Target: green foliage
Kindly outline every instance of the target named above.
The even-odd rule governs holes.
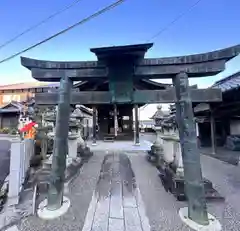
[[[3,134],[9,134],[10,129],[6,127],[1,129],[0,128],[0,133]]]
[[[18,129],[16,128],[10,128],[6,127],[1,129],[0,130],[0,134],[4,134],[17,135],[18,133]]]
[[[18,133],[18,129],[14,128],[12,128],[9,132],[9,134],[13,135],[17,135]]]

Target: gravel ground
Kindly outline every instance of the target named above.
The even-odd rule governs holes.
[[[158,176],[158,173],[155,167],[148,163],[143,155],[136,156],[136,155],[129,156],[132,163],[133,169],[135,173],[137,184],[140,190],[145,207],[147,216],[148,216],[151,228],[152,231],[190,231],[181,221],[178,215],[178,209],[185,206],[185,204],[181,202],[177,202],[175,198],[170,194],[165,191]]]
[[[32,216],[24,219],[17,225],[19,230],[24,231],[62,231],[77,231],[82,230],[83,225],[90,201],[98,179],[101,165],[104,156],[103,153],[96,153],[82,168],[78,177],[73,181],[69,191],[69,195],[65,195],[70,198],[71,202],[71,206],[68,212],[63,216],[58,219],[51,221],[44,221],[35,216]]]
[[[221,195],[225,197],[225,202],[213,202],[208,204],[208,211],[212,214],[217,217],[222,225],[223,231],[230,231],[240,230],[240,205],[239,201],[240,187],[240,166],[235,166],[211,157],[203,155],[201,155],[201,161],[203,176],[212,181],[214,187]],[[175,219],[176,225],[180,228],[171,229],[171,226],[162,228],[163,222],[164,221],[169,225],[171,225],[171,218],[176,210],[173,211],[173,206],[177,209],[187,204],[186,203],[178,202],[169,194],[164,191],[157,175],[157,171],[153,168],[144,164],[145,160],[140,156],[137,158],[133,156],[132,160],[135,173],[136,173],[143,199],[148,208],[150,222],[152,226],[153,230],[189,230],[179,225],[179,218]],[[151,142],[155,141],[155,134],[146,133],[141,135],[142,140],[147,140]],[[158,212],[154,215],[155,210],[163,206],[164,210],[163,212],[164,216],[161,216]],[[151,202],[150,198],[154,198],[154,191],[158,191],[159,199]],[[153,179],[149,183],[149,178]],[[149,190],[151,186],[152,190]],[[162,201],[161,198],[165,198]],[[152,177],[148,176],[152,175]]]
[[[175,231],[179,230],[183,231],[192,230],[185,226],[184,226],[179,218],[178,213],[179,208],[187,206],[186,202],[179,202],[170,194],[165,191],[161,183],[156,169],[149,164],[147,166],[145,158],[141,155],[138,156],[134,155],[130,156],[130,157],[136,177],[137,183],[140,189],[146,209],[147,214],[153,231]],[[225,202],[214,202],[208,203],[208,211],[213,215],[217,217],[222,225],[222,231],[235,231],[240,230],[240,205],[239,201],[240,187],[240,168],[207,156],[201,156],[202,171],[204,176],[213,182],[214,188],[217,189],[219,193],[225,197]]]

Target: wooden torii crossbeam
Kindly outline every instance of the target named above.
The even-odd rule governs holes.
[[[221,91],[214,89],[190,89],[188,78],[195,77],[202,77],[216,75],[225,69],[225,63],[236,56],[240,53],[240,45],[235,46],[217,51],[200,54],[176,57],[165,58],[145,59],[144,56],[147,51],[154,44],[150,43],[146,44],[98,48],[91,49],[91,52],[96,54],[98,61],[74,62],[60,62],[36,60],[22,57],[21,60],[22,65],[31,70],[33,78],[40,81],[46,81],[61,82],[58,93],[52,93],[36,94],[36,102],[39,104],[58,104],[58,110],[55,145],[51,181],[49,192],[48,208],[52,210],[60,208],[62,203],[64,171],[64,166],[66,155],[66,141],[68,133],[67,127],[69,116],[70,104],[115,104],[135,104],[133,108],[137,109],[137,104],[154,103],[165,103],[176,102],[176,113],[183,159],[185,188],[188,200],[188,215],[191,220],[203,225],[208,224],[208,219],[200,161],[200,156],[197,147],[195,126],[193,119],[192,102],[212,102],[221,100]],[[173,82],[173,87],[162,91],[135,91],[133,87],[133,83],[135,79],[160,79],[162,78],[171,78]],[[94,79],[109,80],[109,92],[71,92],[73,81],[94,80]],[[138,120],[136,117],[135,121],[136,131],[138,130]]]

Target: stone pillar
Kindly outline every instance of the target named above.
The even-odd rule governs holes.
[[[80,129],[79,130],[77,134],[78,135],[77,142],[81,147],[85,147],[86,145],[86,144],[82,137],[82,133]]]
[[[117,106],[118,105],[114,104],[114,131],[115,139],[117,137],[118,129],[118,119],[117,110]]]
[[[61,80],[60,84],[59,93],[59,101],[57,109],[56,124],[56,130],[54,140],[53,156],[52,167],[50,178],[50,183],[48,193],[48,197],[47,210],[56,210],[61,208],[63,200],[63,194],[65,174],[66,164],[66,157],[68,150],[67,144],[68,140],[69,123],[70,113],[70,95],[73,83],[66,75]]]
[[[175,155],[174,160],[176,167],[177,165],[176,173],[178,177],[183,177],[184,175],[184,170],[182,156],[181,146],[179,140],[177,140],[174,144],[174,151]]]
[[[181,71],[177,76],[173,78],[173,84],[175,88],[177,101],[176,106],[176,113],[180,139],[184,169],[185,190],[188,200],[188,218],[199,224],[204,225],[209,224],[207,210],[204,187],[201,168],[200,159],[200,155],[197,147],[196,130],[193,114],[192,108],[192,104],[190,96],[189,83],[187,74]]]
[[[8,203],[9,206],[18,204],[19,200],[19,196],[21,184],[21,167],[22,155],[23,155],[21,146],[23,145],[20,139],[13,139],[12,142],[11,146],[10,163],[9,176]]]
[[[210,111],[211,113],[210,118],[211,134],[211,140],[212,154],[215,155],[216,153],[216,145],[215,130],[215,120],[212,109]]]
[[[135,119],[135,138],[134,142],[135,140],[135,145],[140,145],[139,138],[139,125],[138,110],[138,105],[136,104],[134,105]]]
[[[93,106],[93,141],[92,145],[96,145],[96,133],[97,119],[96,106]]]
[[[75,159],[77,158],[77,154],[78,140],[78,135],[72,134],[74,135],[69,135],[68,140],[68,154],[71,159]]]

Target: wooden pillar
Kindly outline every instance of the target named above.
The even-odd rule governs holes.
[[[114,133],[115,139],[117,137],[118,131],[118,119],[117,110],[117,106],[118,105],[114,104]]]
[[[204,187],[201,168],[200,159],[200,155],[197,147],[196,130],[193,114],[191,98],[190,94],[188,77],[186,73],[182,72],[173,78],[173,84],[176,90],[177,103],[176,104],[176,113],[180,139],[184,169],[185,191],[186,195],[188,199],[188,217],[199,224],[204,225],[209,224],[207,210]]]
[[[136,104],[134,105],[135,119],[135,145],[139,145],[140,144],[139,141],[139,120],[138,116],[139,118],[138,113],[138,105]]]
[[[210,116],[210,120],[211,132],[211,140],[212,154],[214,154],[215,156],[216,152],[216,145],[215,130],[215,119],[213,113],[213,111],[210,105],[210,114],[211,112]]]
[[[96,145],[96,131],[97,121],[97,117],[96,106],[93,106],[93,141],[92,145]]]

